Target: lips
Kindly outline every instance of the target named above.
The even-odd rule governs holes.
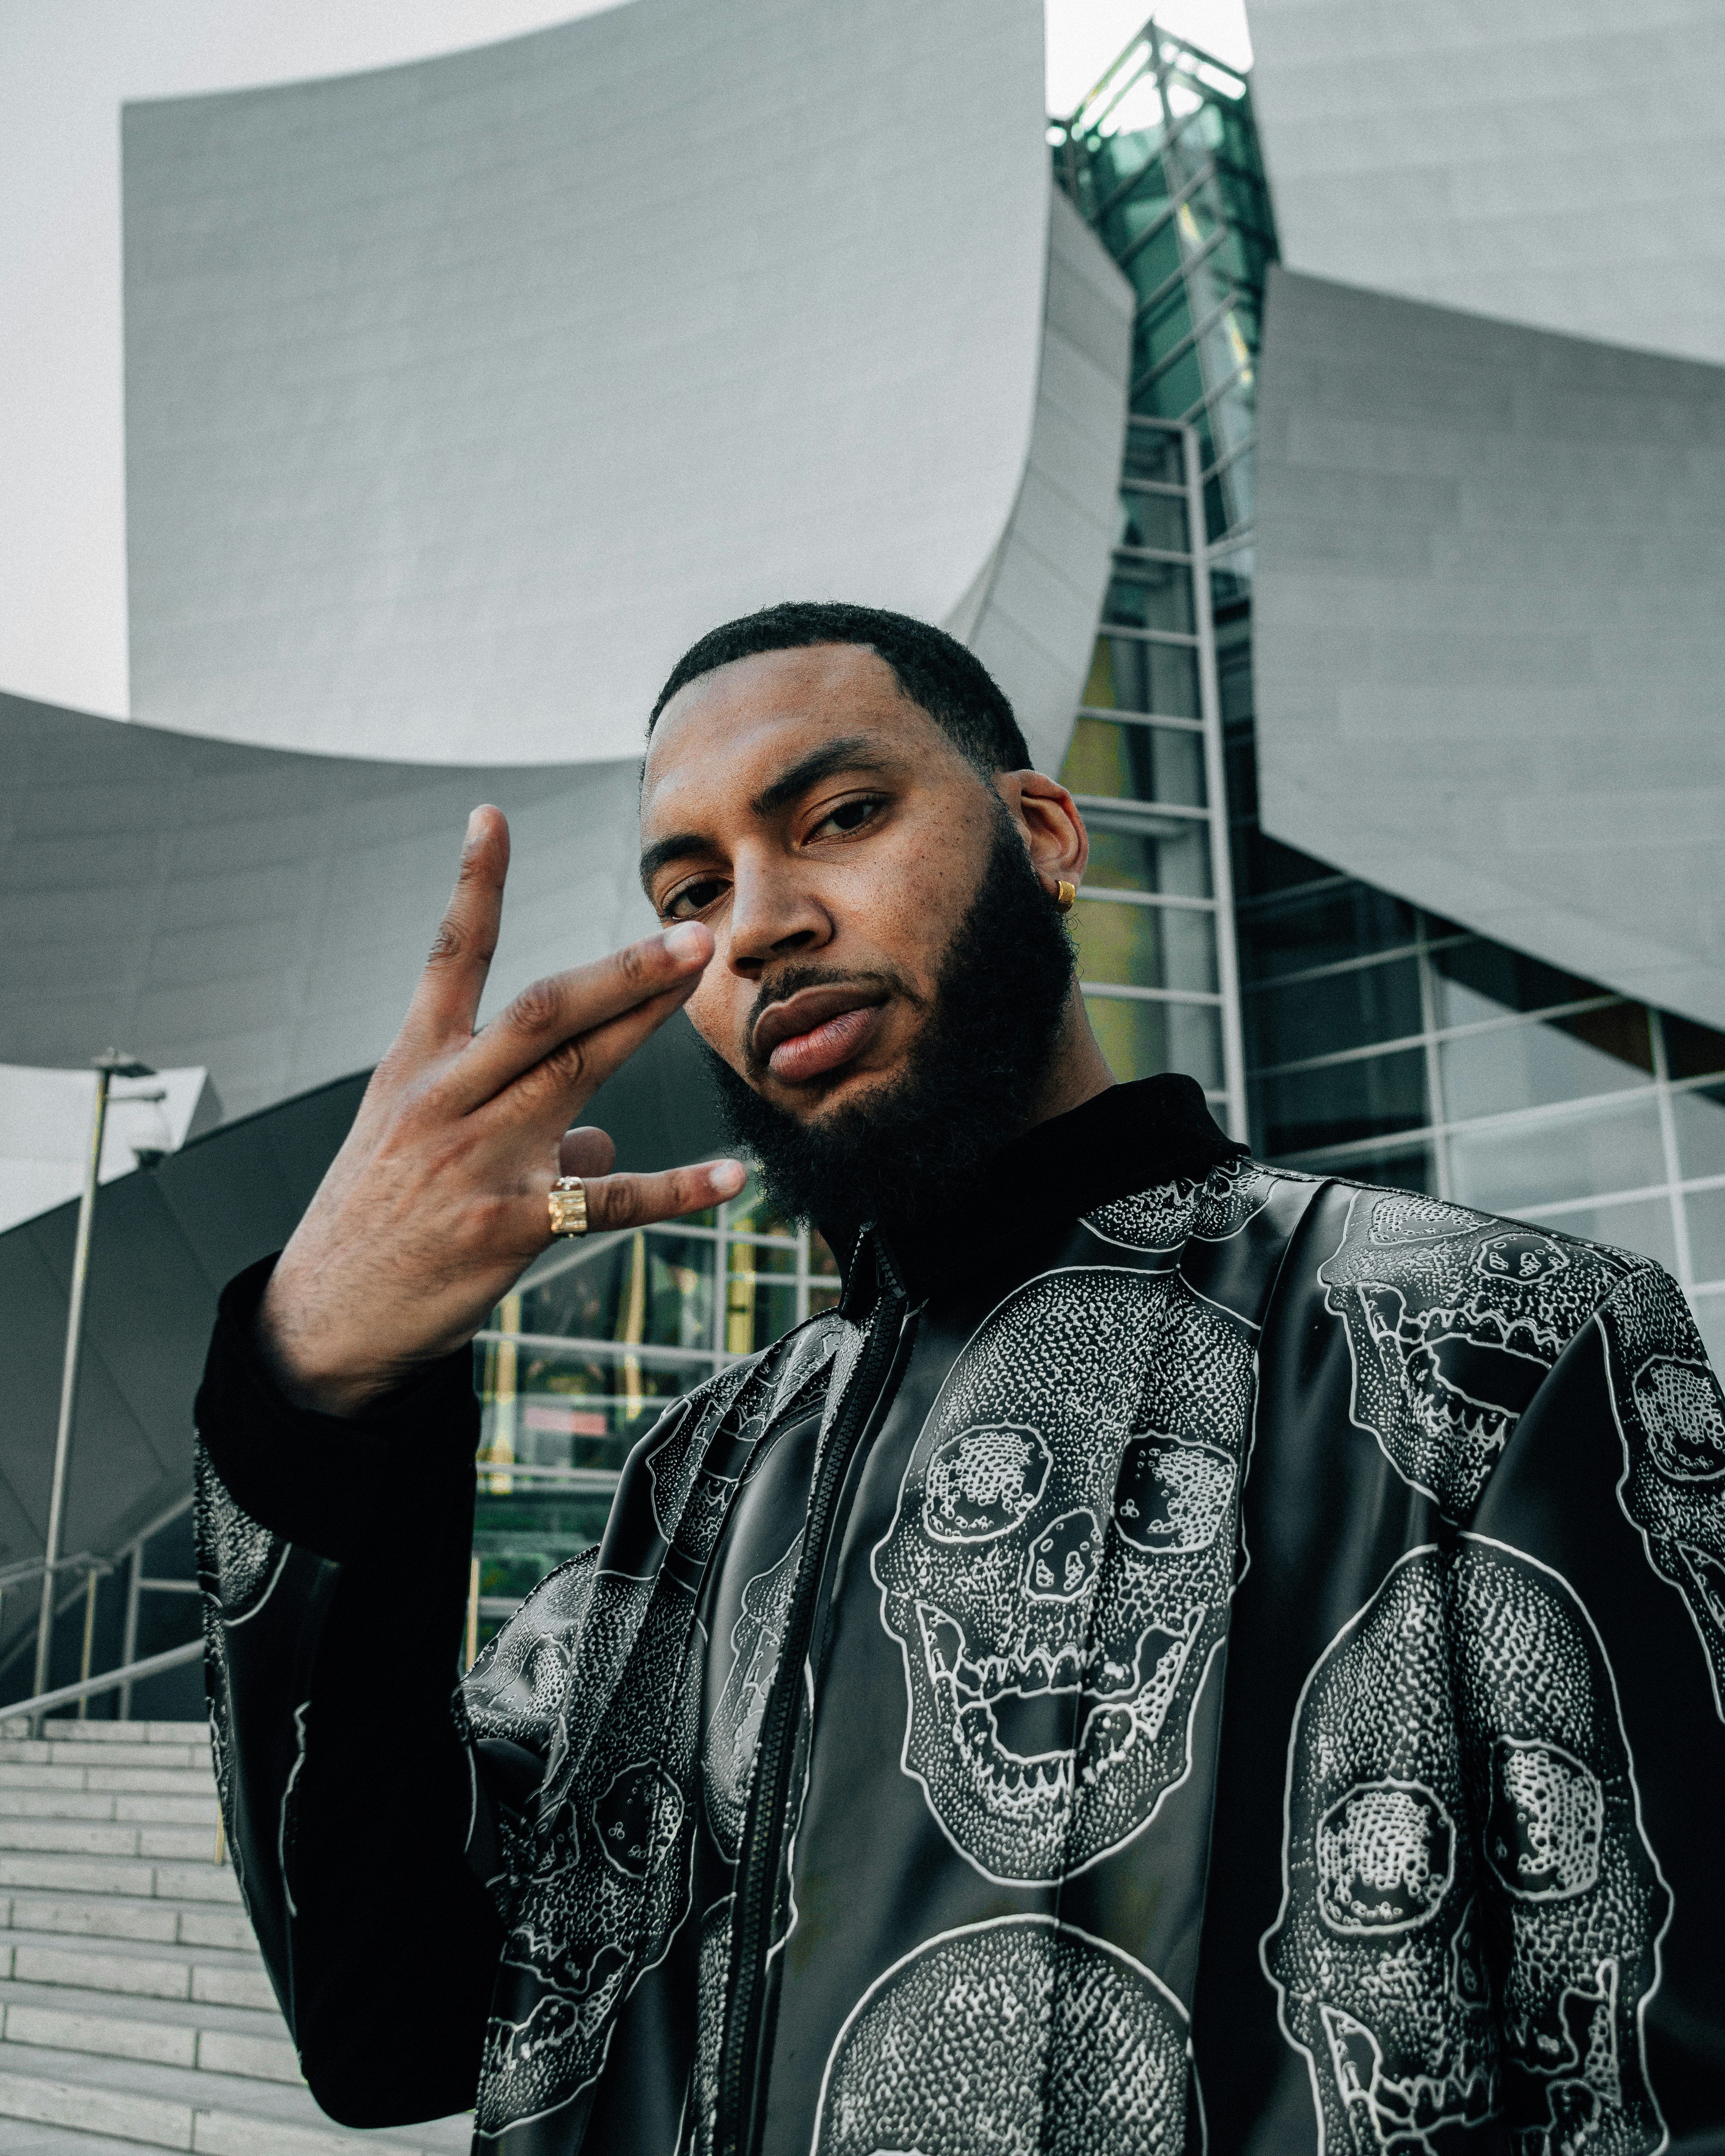
[[[874,1036],[880,1023],[885,999],[880,991],[864,987],[826,986],[806,989],[768,1008],[755,1024],[752,1039],[753,1052],[783,1083],[801,1083],[834,1070],[855,1058]]]

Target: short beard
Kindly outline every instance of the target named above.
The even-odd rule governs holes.
[[[1020,838],[1002,813],[980,884],[942,958],[929,1015],[901,1075],[864,1100],[804,1124],[764,1097],[715,1052],[707,1051],[721,1115],[734,1147],[758,1163],[767,1203],[782,1216],[821,1224],[844,1263],[861,1225],[875,1220],[900,1240],[955,1227],[950,1212],[1000,1148],[1029,1127],[1064,1021],[1076,960],[1065,925],[1043,889]],[[776,976],[762,1000],[775,1000],[834,975],[816,968]]]

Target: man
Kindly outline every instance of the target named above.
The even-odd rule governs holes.
[[[1189,1079],[1115,1086],[1087,1027],[1061,920],[1087,855],[1072,798],[1034,770],[1009,708],[975,660],[934,629],[860,608],[783,606],[714,632],[680,662],[655,711],[642,784],[642,873],[664,936],[531,988],[475,1034],[506,871],[501,817],[475,811],[452,906],[407,1018],[328,1178],[286,1251],[228,1290],[199,1406],[201,1521],[217,1763],[239,1879],[316,2095],[338,2119],[376,2126],[475,2107],[478,2135],[517,2151],[1179,2156],[1190,2150],[1635,2152],[1725,2147],[1725,1840],[1717,1825],[1725,1743],[1725,1413],[1679,1292],[1648,1260],[1406,1194],[1260,1168],[1219,1132]],[[629,1457],[602,1545],[546,1580],[449,1701],[467,1567],[477,1424],[468,1342],[559,1220],[614,1229],[704,1207],[741,1187],[738,1163],[619,1177],[602,1134],[568,1126],[602,1080],[680,1005],[708,1045],[737,1136],[786,1205],[818,1219],[844,1263],[843,1302],[677,1404]]]

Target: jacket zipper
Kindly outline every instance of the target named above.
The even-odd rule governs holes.
[[[804,1683],[803,1676],[835,1520],[835,1509],[854,1454],[881,1397],[902,1333],[906,1298],[883,1287],[845,1406],[810,1490],[798,1578],[758,1744],[735,1894],[726,2014],[719,2066],[715,2146],[716,2156],[753,2156],[766,1974]]]

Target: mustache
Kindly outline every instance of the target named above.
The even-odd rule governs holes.
[[[757,1021],[768,1008],[807,989],[831,987],[875,989],[899,998],[921,1010],[930,999],[917,991],[903,973],[891,966],[862,969],[790,964],[763,980],[741,1028],[742,1066],[757,1087],[769,1075],[768,1058],[757,1054],[754,1045]]]

